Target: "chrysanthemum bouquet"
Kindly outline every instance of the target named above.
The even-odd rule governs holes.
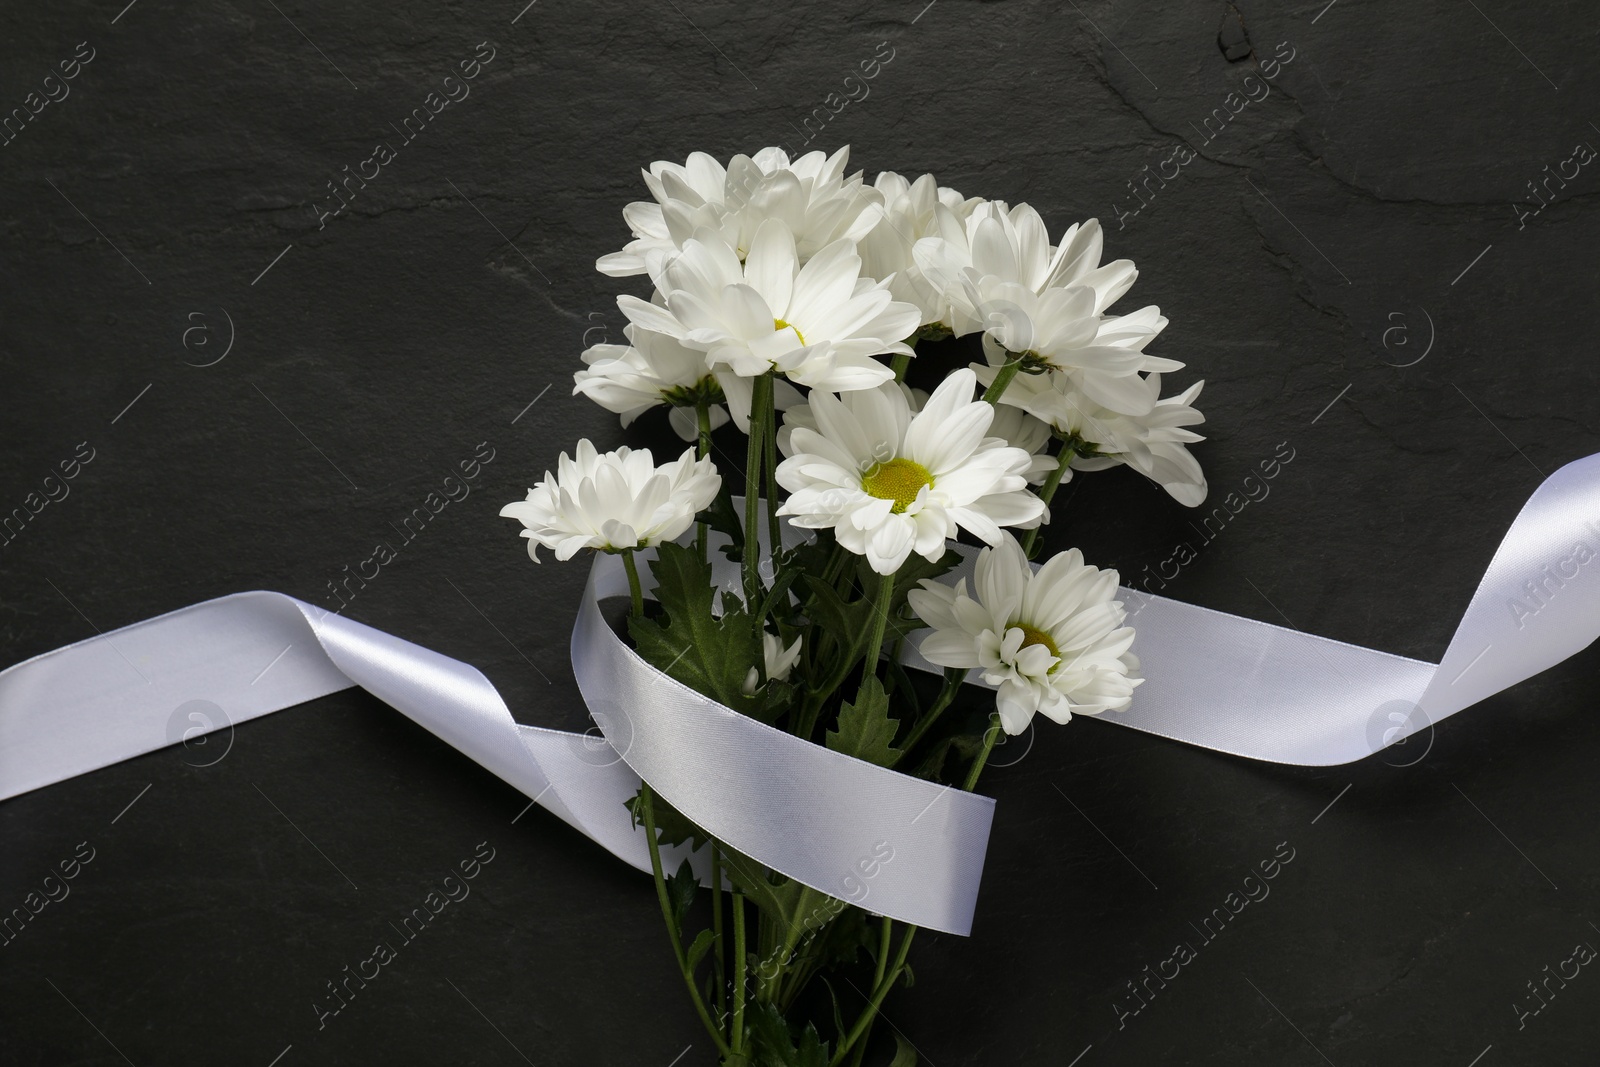
[[[635,239],[597,264],[609,277],[649,276],[652,297],[619,296],[629,343],[587,349],[575,388],[629,422],[653,407],[667,407],[672,428],[693,447],[660,466],[646,449],[600,453],[586,439],[504,516],[521,520],[533,559],[543,545],[565,561],[584,549],[622,555],[633,599],[626,630],[638,655],[679,682],[737,712],[858,760],[972,791],[998,738],[1026,730],[1036,712],[1054,721],[1128,707],[1140,679],[1114,571],[1095,569],[1073,548],[1032,566],[1052,497],[1074,473],[1127,464],[1191,507],[1205,497],[1205,480],[1189,451],[1201,382],[1163,399],[1160,376],[1183,365],[1144,351],[1167,323],[1154,306],[1118,316],[1107,311],[1137,277],[1131,261],[1101,263],[1102,233],[1095,220],[1071,226],[1055,244],[1033,207],[965,197],[925,176],[845,174],[848,150],[793,159],[774,147],[724,164],[698,152],[681,165],[657,161],[643,176],[654,199],[623,210]],[[907,960],[915,929],[787,879],[696,827],[644,784],[629,806],[649,839],[658,896],[688,993],[725,1065],[861,1065],[875,1017],[889,990],[911,978]],[[927,394],[906,382],[920,343],[980,335],[983,359],[944,375]],[[699,883],[688,861],[671,875],[660,850],[683,844],[708,850],[709,928],[688,930]],[[716,468],[713,432],[729,421],[745,436],[742,500]],[[993,712],[977,716],[950,710],[965,680],[995,689]],[[918,685],[899,663],[905,645],[943,672],[942,686]],[[947,583],[962,534],[982,545],[968,580]],[[910,1045],[897,1038],[896,1066],[917,1062]]]

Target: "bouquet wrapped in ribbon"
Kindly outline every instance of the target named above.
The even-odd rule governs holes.
[[[1437,665],[1127,588],[1070,549],[1044,559],[1039,536],[1062,484],[1079,473],[1125,464],[1189,507],[1207,494],[1191,445],[1200,383],[1163,398],[1161,376],[1181,366],[1145,350],[1167,323],[1155,308],[1112,314],[1136,275],[1127,261],[1102,262],[1102,233],[1090,220],[1055,240],[1032,208],[965,198],[925,177],[844,175],[845,153],[789,160],[774,148],[723,165],[701,154],[645,173],[654,200],[625,209],[636,239],[599,263],[604,273],[653,282],[649,297],[621,296],[630,343],[587,350],[576,388],[629,421],[657,406],[690,446],[663,465],[645,450],[601,453],[585,441],[506,515],[522,521],[533,557],[595,551],[571,638],[574,676],[599,733],[579,734],[522,723],[479,669],[379,628],[276,591],[236,592],[107,631],[0,669],[0,800],[27,792],[356,686],[373,694],[616,856],[652,875],[686,994],[724,1065],[839,1067],[892,1057],[894,1067],[917,1061],[906,1036],[875,1025],[892,990],[908,985],[915,930],[970,934],[995,804],[974,791],[997,744],[1043,717],[1060,724],[1085,714],[1238,757],[1317,767],[1350,762],[1422,735],[1444,719],[1577,653],[1600,635],[1600,596],[1585,576],[1600,553],[1600,453],[1566,463],[1533,491],[1496,550]],[[9,932],[32,920],[13,909]]]
[[[1093,219],[1054,238],[1032,206],[966,197],[926,176],[845,174],[848,150],[794,159],[771,148],[723,164],[701,152],[643,173],[653,199],[624,209],[635,240],[597,263],[607,276],[648,276],[651,297],[619,296],[629,343],[587,349],[575,388],[629,422],[660,406],[689,448],[660,465],[647,449],[600,452],[586,439],[504,516],[520,520],[534,561],[544,547],[564,561],[588,548],[620,559],[629,598],[613,619],[629,643],[615,662],[648,664],[642,687],[599,670],[583,690],[610,743],[645,779],[627,805],[646,838],[659,902],[689,999],[726,1065],[861,1065],[881,1004],[895,986],[907,983],[916,922],[966,934],[988,826],[988,802],[971,795],[996,743],[1042,715],[1054,723],[1128,708],[1142,679],[1115,572],[1096,568],[1071,548],[1034,565],[1056,491],[1076,474],[1125,463],[1192,507],[1206,496],[1205,479],[1191,454],[1201,382],[1163,398],[1162,376],[1184,365],[1145,351],[1167,323],[1156,307],[1111,313],[1138,275],[1127,259],[1102,263],[1102,231]],[[738,726],[766,764],[758,774],[735,747],[702,757],[731,779],[749,779],[746,825],[684,775],[652,773],[662,742],[635,763],[628,739],[640,731],[671,736],[699,713],[749,720]],[[939,376],[918,373],[919,343],[971,337],[972,363]],[[986,715],[951,710],[968,680],[995,691]],[[713,433],[730,422],[743,437],[731,456]],[[903,658],[942,675],[941,685],[912,680]],[[954,843],[959,865],[926,846],[923,834]],[[897,1035],[896,1066],[916,1062],[913,1046]],[[838,802],[852,790],[866,790],[865,809]],[[694,706],[679,725],[662,703]]]

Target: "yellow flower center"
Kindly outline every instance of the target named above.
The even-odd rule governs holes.
[[[1012,625],[1023,631],[1024,639],[1019,650],[1032,646],[1043,646],[1053,657],[1060,658],[1060,650],[1049,634],[1025,623],[1018,622]]]
[[[806,344],[805,339],[799,328],[780,318],[774,320],[774,327],[775,331],[781,331],[785,329],[793,330],[802,345]]]
[[[895,501],[891,511],[896,514],[903,513],[917,498],[922,487],[933,485],[933,478],[925,467],[909,459],[897,458],[875,465],[862,479],[862,488],[873,497]]]

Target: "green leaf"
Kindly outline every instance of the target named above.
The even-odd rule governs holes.
[[[663,542],[651,569],[656,580],[655,595],[666,618],[630,617],[629,626],[636,650],[643,658],[683,684],[744,714],[759,714],[762,697],[742,691],[748,671],[762,653],[753,625],[742,606],[725,598],[725,610],[719,618],[713,612],[714,589],[710,564],[701,561],[693,548]]]
[[[829,1045],[822,1041],[814,1026],[808,1023],[802,1032],[798,1048],[794,1043],[788,1024],[776,1007],[768,1002],[754,1005],[749,1018],[756,1062],[761,1067],[827,1067],[829,1060]]]
[[[785,553],[780,555],[775,563],[776,573],[772,584],[760,606],[760,613],[763,618],[771,616],[775,613],[783,614],[782,607],[788,603],[788,595],[790,587],[801,572],[799,568],[790,564],[787,558],[789,554]]]
[[[923,708],[923,702],[908,672],[900,661],[891,655],[886,670],[886,675],[889,681],[888,689],[896,704],[903,707],[908,707],[912,714],[912,721],[920,718]]]
[[[847,1032],[843,1019],[840,1001],[832,985],[825,976],[819,974],[817,977],[827,990],[830,998],[833,1022],[837,1036],[842,1039]]]
[[[682,931],[689,911],[695,899],[699,886],[688,859],[684,858],[675,874],[665,879],[668,897],[672,907],[676,929]]]
[[[988,717],[993,705],[981,705],[958,696],[955,704],[947,710],[943,720],[935,726],[920,747],[926,748],[927,753],[913,770],[906,772],[925,779],[935,781],[945,781],[946,766],[955,758],[955,773],[963,774],[962,768],[970,764],[982,747],[983,732],[987,729]]]
[[[807,610],[811,620],[847,644],[853,639],[863,641],[870,626],[874,604],[870,598],[847,601],[817,573],[807,572],[802,576],[811,593],[807,601]]]
[[[852,906],[843,909],[824,934],[821,952],[824,966],[848,965],[854,963],[864,948],[871,958],[875,958],[878,941],[878,924],[861,908]]]
[[[902,1035],[897,1030],[894,1035],[897,1047],[896,1055],[888,1067],[917,1067],[920,1058],[914,1046]]]
[[[873,604],[870,598],[847,600],[816,572],[806,571],[802,576],[809,593],[803,604],[806,616],[814,626],[815,646],[806,650],[807,657],[815,667],[815,677],[808,683],[813,685],[822,679],[832,677],[860,657],[871,626]]]
[[[750,1031],[751,1049],[761,1067],[790,1067],[794,1062],[795,1051],[787,1025],[782,1015],[773,1004],[762,1002],[751,1006],[746,1016]]]
[[[712,930],[702,930],[697,936],[687,951],[687,965],[690,973],[692,974],[700,962],[711,948],[715,938]]]
[[[878,936],[869,926],[869,916],[865,911],[847,904],[843,900],[813,891],[813,895],[807,911],[801,917],[802,935],[792,967],[833,968],[854,963],[864,945],[872,949]]]
[[[927,747],[927,754],[913,772],[913,776],[933,781],[943,781],[943,768],[947,762],[954,743],[954,736],[944,736]],[[928,741],[923,741],[924,746],[928,746]]]
[[[825,573],[837,541],[830,529],[812,531],[813,537],[796,545],[786,553],[801,573],[810,573],[820,576]]]
[[[795,1060],[797,1067],[829,1067],[829,1044],[822,1041],[814,1025],[808,1023],[802,1033]]]
[[[889,701],[881,681],[874,675],[867,678],[857,703],[843,703],[838,718],[837,729],[826,731],[826,748],[882,766],[891,766],[901,753],[891,745],[899,724],[888,715]]]
[[[809,622],[805,608],[809,594],[801,580],[807,573],[822,573],[809,564],[811,546],[802,545],[781,551],[772,565],[772,586],[762,604],[766,617],[778,625],[780,632],[786,636],[786,644],[793,639],[793,634],[805,629]]]
[[[774,922],[778,930],[786,930],[805,919],[801,912],[806,894],[818,895],[801,884],[786,878],[775,884],[768,868],[723,843],[724,869],[735,888],[757,907],[764,918]]]
[[[679,845],[689,842],[692,850],[698,849],[709,840],[709,835],[658,795],[653,795],[654,818],[657,831],[657,840],[663,846]],[[642,786],[641,790],[623,804],[633,815],[633,826],[643,825],[643,810],[641,806]]]
[[[742,561],[743,530],[742,522],[733,504],[731,495],[725,478],[722,490],[718,492],[711,505],[696,516],[697,521],[706,523],[710,529],[726,536],[730,542],[721,549],[732,562]]]
[[[781,716],[793,706],[798,689],[790,682],[769,680],[760,691],[761,703],[758,711],[751,715],[768,725],[772,725]]]

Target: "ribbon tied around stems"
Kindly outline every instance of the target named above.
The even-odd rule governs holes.
[[[0,672],[0,800],[357,685],[403,713],[641,871],[650,869],[647,846],[625,806],[643,779],[682,813],[733,848],[813,889],[908,923],[963,935],[970,932],[994,805],[984,797],[867,764],[761,724],[687,688],[639,658],[604,619],[600,602],[627,593],[620,560],[596,557],[571,639],[573,670],[601,737],[518,724],[492,684],[477,668],[279,593],[248,592],[206,601],[37,656]],[[1600,460],[1600,453],[1561,467],[1533,493],[1502,540],[1438,666],[1123,588],[1144,675],[1132,708],[1100,719],[1234,755],[1289,764],[1332,765],[1364,758],[1569,657],[1600,636]],[[908,666],[937,672],[914,651],[914,638],[902,655]],[[202,702],[224,714],[182,716]],[[975,553],[968,551],[950,580],[970,570]],[[679,846],[665,851],[671,864],[689,852]]]

